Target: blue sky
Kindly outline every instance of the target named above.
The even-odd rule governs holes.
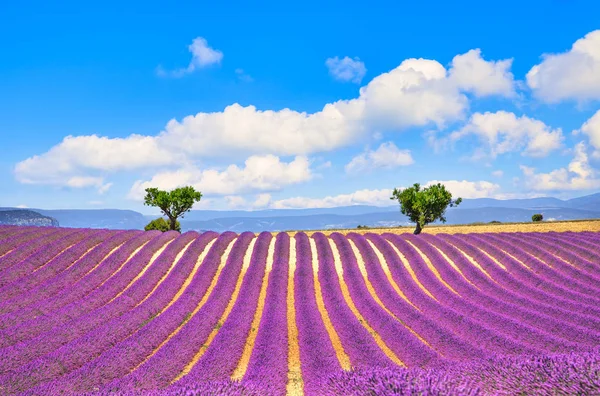
[[[424,7],[415,2],[301,2],[297,3],[263,2],[251,6],[242,2],[103,2],[100,6],[66,1],[59,6],[38,2],[0,4],[0,133],[3,149],[0,158],[0,205],[46,208],[127,208],[149,213],[153,210],[142,205],[143,188],[153,186],[166,189],[192,184],[205,195],[196,208],[245,209],[334,206],[357,204],[388,205],[391,188],[443,181],[456,196],[501,198],[547,196],[567,198],[600,192],[600,23],[600,3],[592,1],[545,0],[482,6],[480,1],[430,2]]]

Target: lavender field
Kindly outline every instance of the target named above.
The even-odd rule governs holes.
[[[0,226],[0,394],[52,395],[67,394],[235,394],[244,395],[413,394],[600,394],[600,232],[445,234],[334,234],[241,233],[184,233]]]

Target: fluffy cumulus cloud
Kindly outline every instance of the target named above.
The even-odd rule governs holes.
[[[469,136],[475,136],[482,144],[473,155],[473,159],[490,158],[494,159],[499,155],[517,151],[526,156],[537,157],[545,157],[551,152],[561,147],[564,137],[560,128],[553,129],[541,121],[524,116],[518,117],[513,113],[504,111],[500,111],[493,113],[489,112],[473,114],[465,126],[446,137],[438,140],[429,135],[430,143],[437,147],[452,144]]]
[[[192,55],[192,59],[187,67],[174,70],[170,72],[165,70],[160,65],[156,72],[162,76],[166,76],[170,75],[174,77],[180,77],[186,74],[192,73],[198,69],[206,67],[210,65],[220,63],[223,57],[223,53],[221,51],[211,48],[205,38],[201,37],[196,37],[188,47],[188,49]]]
[[[594,157],[600,157],[600,109],[588,120],[582,125],[581,129],[575,131],[575,134],[583,134],[587,136],[589,140],[590,145],[595,149]]]
[[[450,79],[458,86],[464,89],[472,92],[477,96],[499,95],[511,97],[516,95],[514,77],[510,70],[512,63],[512,59],[497,61],[486,61],[482,59],[480,49],[473,49],[464,54],[455,56],[452,61],[452,66],[450,74]]]
[[[487,198],[498,197],[501,187],[497,184],[486,181],[484,181],[450,180],[441,181],[433,180],[426,183],[423,187],[427,187],[439,183],[443,184],[446,188],[453,196],[453,198],[461,197],[462,198]]]
[[[526,75],[527,84],[532,90],[535,96],[544,102],[553,103],[568,99],[579,101],[594,100],[600,99],[600,30],[595,30],[575,42],[569,51],[556,54],[545,54],[541,63],[533,67]]]
[[[456,58],[449,70],[435,60],[407,59],[390,72],[379,75],[360,90],[357,98],[325,104],[319,112],[307,113],[285,108],[280,110],[261,110],[253,106],[233,104],[218,112],[190,115],[180,120],[172,119],[159,134],[148,136],[133,135],[122,138],[111,138],[92,136],[68,137],[45,153],[25,159],[16,166],[15,173],[18,180],[31,183],[67,184],[70,177],[104,176],[104,172],[140,169],[152,166],[172,168],[210,157],[231,158],[248,158],[254,156],[305,156],[321,152],[326,152],[350,145],[381,131],[390,132],[412,127],[423,127],[431,125],[442,127],[451,122],[464,119],[469,105],[466,92],[474,92],[478,95],[506,95],[513,78],[506,72],[509,61],[485,61],[477,50]],[[222,53],[210,48],[204,39],[198,37],[190,48],[194,57],[187,71],[221,61]],[[213,173],[186,170],[185,174],[194,174],[185,181],[211,180]],[[477,78],[468,79],[463,68],[473,73],[478,69]],[[263,189],[260,178],[254,178],[255,190]],[[182,175],[172,170],[160,174]],[[505,79],[505,83],[489,82]],[[229,191],[232,187],[222,188]]]
[[[414,163],[414,161],[409,150],[401,150],[392,142],[386,142],[388,143],[383,143],[375,150],[368,150],[354,157],[345,167],[345,171],[348,173],[358,173],[378,169],[393,169],[402,166],[410,165]]]
[[[583,142],[579,142],[574,149],[574,157],[566,168],[562,168],[556,169],[548,173],[536,173],[535,168],[524,166],[520,167],[523,173],[525,181],[525,185],[530,189],[538,191],[585,190],[596,189],[600,188],[600,177],[599,172],[590,165],[587,150],[587,145]]]
[[[307,157],[299,156],[289,163],[283,162],[278,157],[271,155],[265,156],[252,156],[245,161],[244,168],[233,164],[221,171],[214,169],[201,170],[195,167],[189,167],[173,171],[161,172],[153,176],[151,180],[145,181],[139,180],[135,182],[128,195],[129,199],[140,200],[145,194],[145,188],[154,187],[166,190],[170,190],[182,186],[191,185],[204,194],[211,195],[233,195],[255,191],[276,191],[287,185],[309,181],[313,177]]]
[[[367,70],[364,63],[357,56],[353,59],[347,56],[341,59],[337,56],[332,58],[328,58],[325,63],[331,76],[332,76],[337,80],[347,82],[360,83],[365,75]]]

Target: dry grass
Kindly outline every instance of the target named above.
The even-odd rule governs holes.
[[[461,225],[443,225],[427,226],[423,229],[423,233],[435,234],[442,233],[454,234],[459,233],[515,232],[560,232],[571,231],[576,232],[589,231],[600,232],[600,219],[595,220],[547,221],[537,223],[530,222],[522,223],[481,224]],[[321,232],[326,235],[336,232],[346,235],[351,232],[362,234],[371,232],[379,234],[386,233],[393,233],[398,234],[414,232],[414,226],[409,227],[379,228],[357,229],[341,229],[319,230],[303,231],[309,236],[317,232]],[[297,231],[287,231],[288,235],[293,236]]]

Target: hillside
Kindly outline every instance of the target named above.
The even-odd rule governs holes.
[[[0,224],[5,225],[34,226],[42,226],[46,227],[49,226],[58,227],[59,223],[56,219],[48,216],[45,216],[35,211],[23,209],[5,210],[0,211]]]

